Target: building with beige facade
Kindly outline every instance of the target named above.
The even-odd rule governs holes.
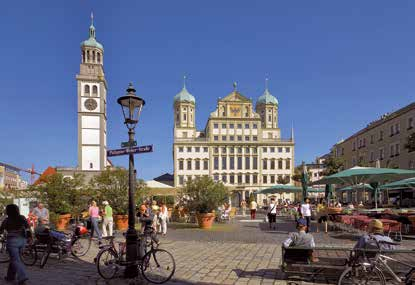
[[[336,157],[344,159],[346,169],[356,166],[370,166],[375,167],[378,160],[381,167],[392,168],[415,169],[415,151],[410,152],[405,147],[409,136],[415,132],[415,103],[412,103],[392,113],[385,114],[379,119],[368,124],[366,127],[347,138],[334,145],[332,151]]]
[[[196,99],[187,91],[186,86],[174,97],[174,137],[173,150],[174,172],[174,187],[182,187],[187,180],[202,176],[210,176],[216,181],[222,181],[232,194],[232,205],[239,205],[240,201],[247,198],[250,193],[276,184],[283,179],[291,184],[294,165],[294,142],[293,131],[289,139],[282,139],[278,121],[278,101],[266,88],[264,94],[258,98],[256,104],[239,92],[234,83],[234,90],[224,98],[218,99],[216,109],[211,113],[203,130],[197,130],[195,122],[196,112]],[[261,204],[263,197],[257,198]]]

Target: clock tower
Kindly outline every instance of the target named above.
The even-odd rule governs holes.
[[[103,65],[103,60],[104,50],[102,45],[96,40],[95,29],[93,22],[93,16],[91,13],[91,24],[89,28],[89,38],[81,43],[81,58],[80,71],[76,78],[77,82],[78,104],[78,169],[82,171],[103,171],[107,165],[107,159],[106,155],[107,147],[106,138],[107,124],[106,107],[107,85],[104,74]]]

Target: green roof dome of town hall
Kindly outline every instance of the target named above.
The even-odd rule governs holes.
[[[194,104],[195,104],[195,100],[194,96],[190,94],[186,88],[185,79],[186,81],[186,76],[184,76],[183,80],[183,87],[181,91],[177,94],[174,97],[174,103],[179,102],[190,102]]]
[[[93,24],[93,16],[91,13],[91,24],[89,28],[89,39],[85,40],[86,41],[81,42],[81,47],[87,46],[88,47],[94,47],[103,50],[103,45],[96,40],[95,35],[95,28]]]
[[[271,104],[278,105],[279,103],[276,97],[275,97],[270,93],[268,89],[268,86],[267,79],[266,84],[266,88],[263,94],[258,99],[257,104]]]

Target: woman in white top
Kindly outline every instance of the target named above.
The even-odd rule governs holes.
[[[159,221],[162,235],[166,235],[167,231],[167,224],[168,214],[168,210],[165,204],[163,203],[161,203],[161,206],[159,212]]]
[[[277,208],[276,210],[277,205],[276,205],[274,197],[273,199],[272,197],[269,205],[268,212],[269,228],[271,229],[272,227],[275,231],[276,227],[276,220]]]
[[[304,204],[302,204],[300,209],[302,217],[303,217],[306,219],[307,225],[306,233],[308,233],[310,228],[311,218],[311,208],[310,201],[307,197]]]

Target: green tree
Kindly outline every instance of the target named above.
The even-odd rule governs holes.
[[[406,144],[405,143],[404,148],[408,150],[408,152],[412,152],[415,151],[415,132],[413,133],[408,136]]]
[[[128,199],[129,179],[129,175],[128,171],[122,168],[108,168],[100,174],[94,177],[90,182],[90,188],[93,189],[94,198],[100,205],[103,201],[107,200],[110,204],[115,214],[123,215],[127,214],[128,210]]]
[[[221,182],[217,182],[213,181],[210,177],[204,176],[198,178],[187,181],[186,185],[182,189],[180,194],[182,203],[184,203],[191,211],[195,211],[199,213],[209,213],[216,209],[219,206],[226,202],[228,198],[228,193],[225,187]]]
[[[325,160],[324,164],[325,168],[324,172],[323,170],[323,175],[326,176],[328,176],[337,173],[342,170],[343,170],[344,166],[344,160],[341,158],[337,158],[332,154],[330,154]]]
[[[284,185],[289,183],[289,177],[286,177],[278,176],[277,181],[278,184],[284,184]]]
[[[303,172],[303,168],[302,164],[294,168],[294,174],[292,175],[292,179],[297,182],[301,183],[302,176]],[[312,176],[311,170],[310,172],[308,169],[308,168],[307,168],[307,172],[309,180]]]

